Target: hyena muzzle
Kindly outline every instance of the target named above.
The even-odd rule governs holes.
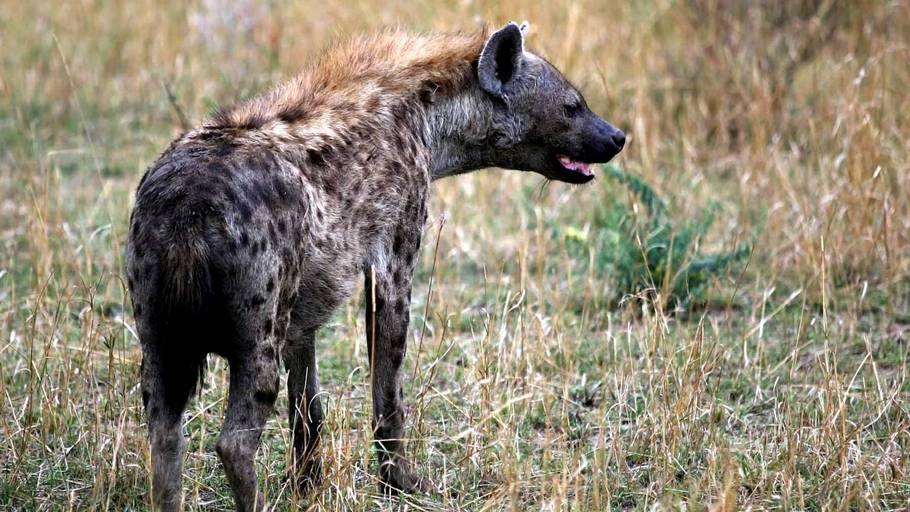
[[[625,135],[592,112],[579,92],[548,62],[524,48],[524,27],[511,23],[492,33],[419,35],[390,32],[355,40],[328,53],[319,63],[271,93],[220,112],[200,127],[177,138],[147,171],[139,185],[131,218],[127,256],[127,275],[142,352],[141,388],[150,434],[154,506],[161,509],[181,508],[182,414],[199,381],[208,353],[219,354],[229,361],[230,383],[224,426],[216,445],[240,511],[256,509],[258,499],[254,458],[263,428],[278,395],[280,365],[288,371],[289,417],[294,453],[292,475],[303,492],[319,482],[322,473],[317,444],[323,419],[315,354],[315,333],[352,290],[359,275],[365,276],[365,322],[371,372],[374,439],[382,488],[390,493],[424,488],[408,464],[403,443],[404,409],[399,382],[408,333],[412,276],[426,216],[428,191],[433,180],[486,167],[532,171],[554,180],[581,184],[593,179],[592,163],[609,161],[624,147]]]

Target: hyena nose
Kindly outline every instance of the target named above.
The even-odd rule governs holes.
[[[621,150],[623,148],[626,141],[626,137],[623,131],[617,129],[613,135],[612,133],[611,139],[613,143],[617,148]]]

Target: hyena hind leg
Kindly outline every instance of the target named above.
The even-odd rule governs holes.
[[[186,443],[182,430],[183,411],[196,386],[201,368],[205,363],[205,356],[187,357],[170,357],[161,353],[153,343],[148,343],[144,346],[141,376],[141,387],[149,429],[152,466],[152,500],[153,510],[173,511],[182,509],[181,483],[183,455]]]
[[[215,447],[225,469],[234,497],[237,510],[250,511],[261,509],[264,504],[258,490],[255,466],[255,457],[264,425],[272,413],[278,390],[278,364],[273,340],[268,338],[250,354],[229,358],[230,385],[227,409],[223,428]]]
[[[288,371],[288,390],[289,404],[288,417],[293,440],[293,459],[291,477],[296,484],[300,494],[305,495],[322,482],[322,463],[318,451],[319,438],[324,416],[319,393],[319,383],[315,355],[315,330],[301,331],[289,329],[283,356],[285,365]]]

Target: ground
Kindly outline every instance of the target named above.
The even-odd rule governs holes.
[[[907,365],[910,322],[910,156],[910,66],[910,2],[752,2],[725,0],[542,3],[417,1],[409,4],[297,2],[83,2],[15,2],[0,9],[0,509],[146,509],[149,455],[138,385],[139,353],[123,279],[123,247],[133,192],[143,171],[172,138],[216,108],[289,77],[338,37],[394,24],[420,30],[472,29],[484,21],[531,20],[528,44],[561,68],[586,94],[592,108],[630,135],[618,165],[654,186],[676,219],[690,219],[712,202],[718,205],[717,223],[697,243],[706,252],[727,250],[746,240],[753,245],[747,261],[715,276],[682,311],[667,311],[663,285],[617,301],[615,269],[601,268],[595,216],[622,202],[635,212],[640,205],[613,180],[602,177],[585,187],[546,183],[538,175],[490,170],[437,182],[416,281],[405,390],[410,410],[409,448],[418,470],[437,490],[393,501],[378,496],[369,437],[368,371],[360,299],[355,297],[318,336],[318,353],[327,417],[323,443],[328,479],[316,498],[296,500],[284,478],[289,437],[282,413],[269,421],[258,460],[268,504],[276,509],[360,510],[408,508],[416,510],[899,509],[910,507],[910,378]],[[231,509],[231,495],[214,450],[224,404],[228,368],[213,356],[201,391],[188,410],[184,488],[190,509]]]

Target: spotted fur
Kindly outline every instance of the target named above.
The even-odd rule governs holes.
[[[402,441],[405,412],[399,382],[407,341],[412,278],[426,216],[429,186],[434,179],[492,165],[537,172],[558,180],[583,182],[571,169],[553,167],[557,152],[600,162],[616,154],[617,131],[584,108],[581,117],[570,115],[564,105],[584,102],[579,93],[547,62],[525,50],[519,26],[510,24],[493,33],[414,35],[391,31],[339,45],[297,78],[265,95],[224,110],[175,141],[146,172],[139,185],[130,224],[126,269],[143,355],[141,382],[151,441],[154,506],[168,510],[181,508],[182,413],[211,352],[227,358],[230,368],[230,386],[224,427],[216,445],[240,511],[261,507],[253,461],[263,426],[272,411],[278,392],[280,364],[288,370],[289,420],[294,438],[294,474],[304,490],[320,481],[318,442],[323,419],[315,357],[315,332],[350,294],[359,275],[366,280],[366,330],[371,366],[374,435],[384,490],[395,492],[423,488],[407,461]]]

